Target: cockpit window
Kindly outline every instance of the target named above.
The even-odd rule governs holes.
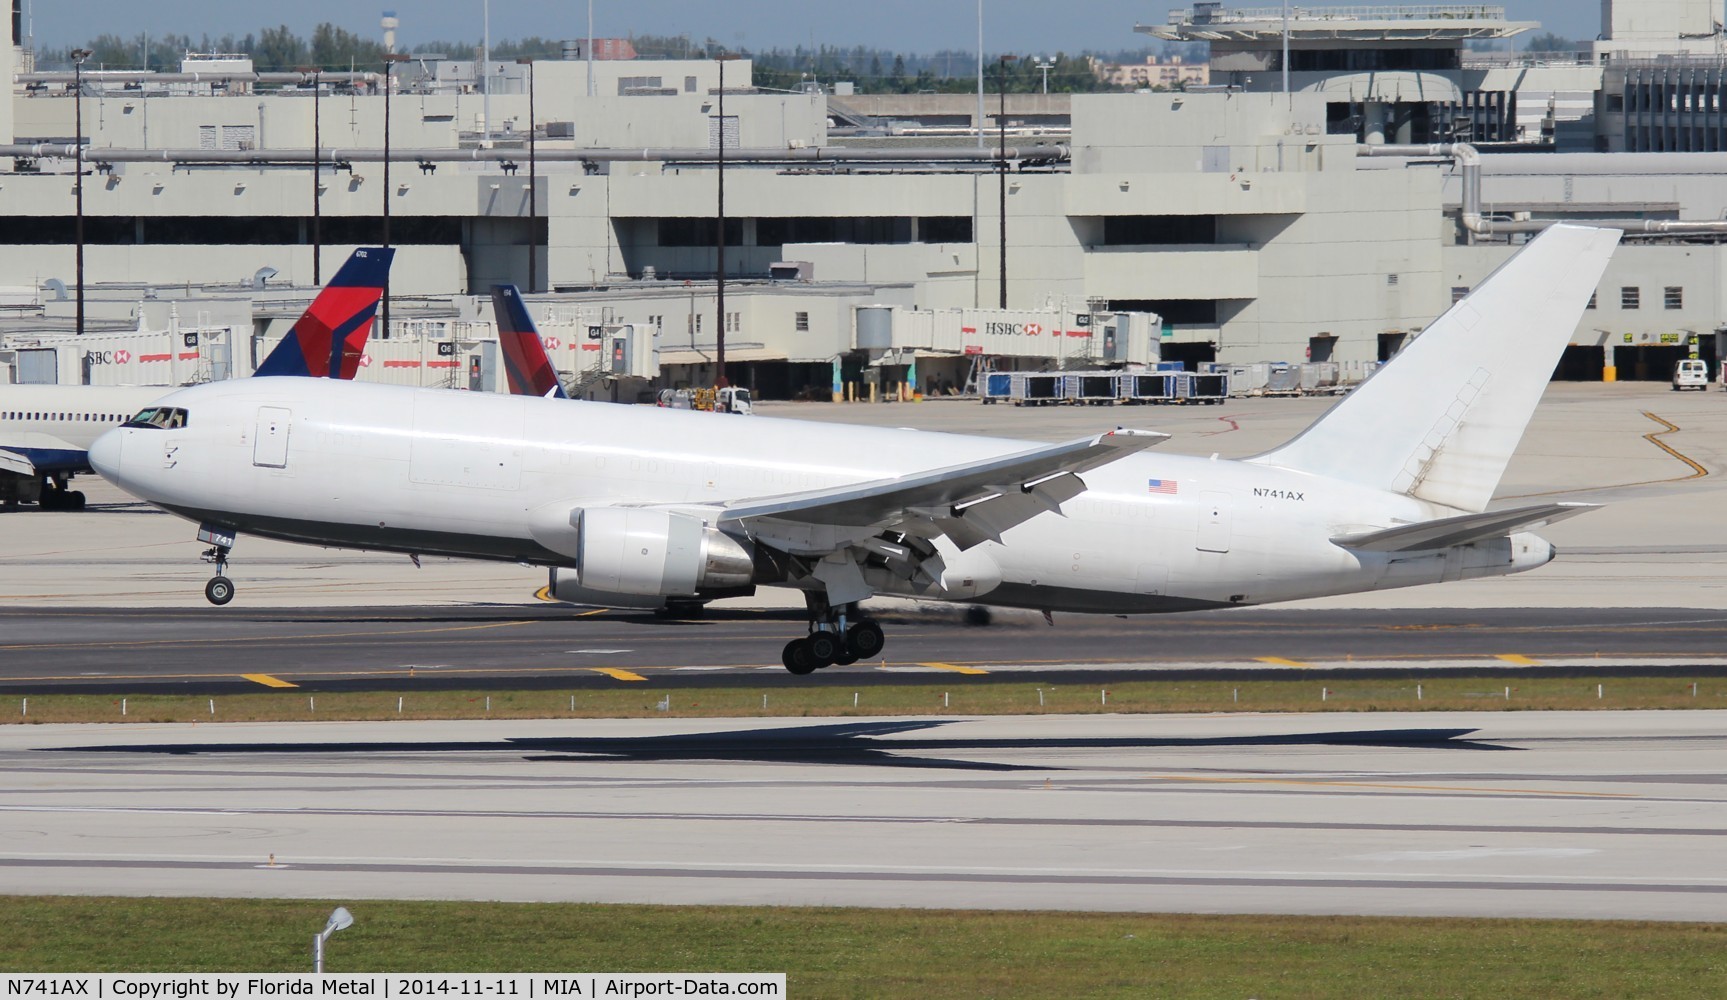
[[[121,426],[132,428],[167,429],[179,429],[185,427],[188,421],[188,414],[185,409],[172,407],[147,407]]]

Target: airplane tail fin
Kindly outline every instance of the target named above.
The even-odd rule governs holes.
[[[1560,224],[1548,228],[1426,329],[1395,358],[1290,442],[1251,461],[1298,470],[1408,495],[1467,512],[1484,511],[1621,236],[1617,231]]]
[[[553,398],[568,398],[516,286],[512,285],[493,286],[493,299],[500,346],[510,393],[514,395],[530,395]]]
[[[395,249],[373,247],[356,249],[273,351],[255,371],[255,376],[294,376],[351,379],[355,376],[384,290]]]

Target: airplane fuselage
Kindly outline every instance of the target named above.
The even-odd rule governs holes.
[[[530,524],[539,509],[639,503],[705,505],[882,479],[1026,449],[1024,441],[501,395],[294,379],[252,379],[185,389],[163,403],[187,408],[183,429],[125,428],[98,443],[97,464],[130,491],[189,519],[238,532],[313,544],[566,566],[573,561],[535,540]],[[1367,553],[1337,546],[1334,537],[1457,514],[1423,500],[1263,464],[1152,453],[1133,455],[1083,474],[1087,489],[1056,513],[1035,517],[964,553],[940,539],[946,566],[940,583],[920,590],[882,573],[869,579],[878,592],[1052,610],[1139,613],[1270,602],[1515,572],[1547,563],[1553,549],[1532,534],[1414,554]]]

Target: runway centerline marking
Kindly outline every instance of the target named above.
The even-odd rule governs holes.
[[[297,685],[268,674],[258,673],[248,673],[240,675],[243,679],[271,688],[297,688]]]
[[[600,667],[588,668],[594,672],[600,673],[621,681],[636,682],[645,682],[647,678],[637,673],[620,668]]]
[[[1306,668],[1312,666],[1308,662],[1272,656],[1254,657],[1256,661],[1272,665],[1302,668]]]
[[[1257,784],[1316,787],[1359,788],[1448,792],[1488,793],[1511,795],[1574,796],[1631,799],[1640,798],[1637,794],[1557,790],[1431,785],[1371,782],[1360,782],[1244,777],[1240,778],[1151,774],[1146,777],[1155,780],[1189,783]]]
[[[1526,666],[1536,666],[1541,665],[1541,661],[1521,654],[1496,654],[1494,658],[1513,665]]]
[[[944,662],[918,662],[918,666],[970,675],[985,675],[988,671],[975,667]]]

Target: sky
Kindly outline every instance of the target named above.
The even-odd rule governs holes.
[[[975,49],[978,5],[972,0],[673,0],[592,0],[596,37],[654,34],[711,37],[728,46],[758,50],[801,45],[865,46],[912,53]],[[168,4],[121,0],[26,0],[40,48],[67,46],[105,32],[130,37],[146,32],[220,36],[253,33],[264,27],[286,24],[304,37],[323,20],[370,37],[378,37],[381,11],[393,7],[400,19],[399,44],[410,47],[418,42],[481,37],[483,0],[298,0],[291,4],[220,0],[181,0]],[[1032,0],[985,0],[985,51],[1038,52],[1137,49],[1150,39],[1133,31],[1134,24],[1164,22],[1170,10],[1190,5],[1168,0],[1069,0],[1065,4]],[[586,33],[586,5],[580,0],[489,0],[493,40],[537,35],[550,38],[577,37]],[[1599,30],[1599,6],[1592,0],[1503,0],[1510,19],[1541,21],[1545,29],[1576,39],[1592,39]],[[1271,0],[1231,0],[1229,6],[1272,6]],[[1304,6],[1326,6],[1325,0],[1309,0]]]

